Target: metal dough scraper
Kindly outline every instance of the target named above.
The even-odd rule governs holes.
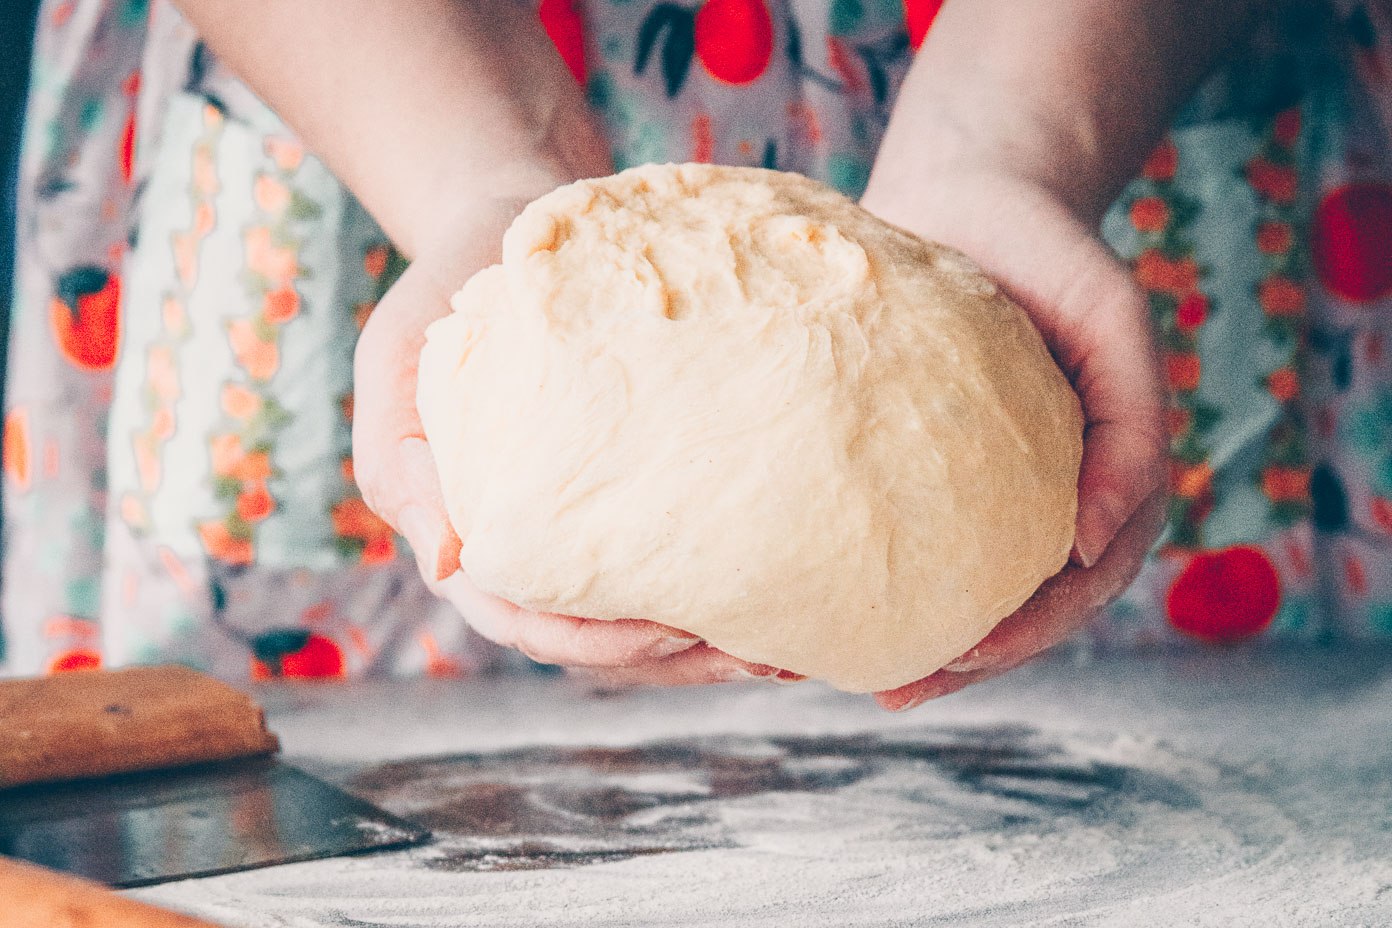
[[[121,888],[416,844],[430,838],[427,831],[271,757],[279,743],[265,728],[261,710],[246,694],[182,667],[158,667],[109,672],[95,671],[37,680],[0,682],[0,853]]]

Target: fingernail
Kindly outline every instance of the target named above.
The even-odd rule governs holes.
[[[780,670],[772,676],[772,682],[784,685],[796,684],[804,681],[809,678],[805,675],[786,670]]]
[[[1073,563],[1086,569],[1091,568],[1096,561],[1096,557],[1085,552],[1076,540],[1071,551],[1069,560]]]
[[[971,672],[987,668],[997,663],[997,659],[993,656],[983,655],[974,647],[972,650],[945,665],[941,669],[946,672],[959,673]]]
[[[730,682],[752,680],[767,681],[776,675],[777,669],[767,665],[752,665],[748,667],[736,667],[729,672],[726,678]]]
[[[687,635],[671,635],[662,637],[652,644],[646,651],[647,656],[651,658],[664,658],[689,649],[700,643],[702,639],[697,636]]]

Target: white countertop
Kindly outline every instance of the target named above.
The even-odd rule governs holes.
[[[1296,652],[1226,650],[1159,658],[1045,662],[906,714],[889,715],[868,701],[813,685],[724,687],[598,695],[567,679],[499,678],[452,684],[436,681],[262,690],[289,760],[434,830],[434,844],[404,851],[286,866],[135,891],[132,895],[235,926],[832,925],[1392,925],[1392,650],[1367,648]]]

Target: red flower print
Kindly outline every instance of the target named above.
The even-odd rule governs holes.
[[[94,371],[110,369],[116,359],[120,338],[120,308],[121,278],[97,267],[78,267],[64,274],[57,281],[56,292],[50,304],[50,320],[55,339],[64,356],[78,368]]]
[[[915,52],[922,46],[927,34],[943,5],[944,0],[904,0],[905,22],[911,47]]]
[[[1329,192],[1320,203],[1314,218],[1311,240],[1314,263],[1319,279],[1329,291],[1346,300],[1358,303],[1372,302],[1392,293],[1392,185],[1381,183],[1362,183],[1339,187]]]
[[[1293,235],[1290,225],[1285,222],[1264,222],[1259,228],[1257,234],[1257,244],[1260,251],[1269,254],[1282,254],[1290,250],[1293,240]]]
[[[1183,298],[1176,310],[1176,326],[1181,332],[1191,333],[1197,329],[1205,322],[1208,312],[1209,303],[1205,295],[1196,291]]]
[[[1190,429],[1192,422],[1192,414],[1186,409],[1179,407],[1172,407],[1166,410],[1166,421],[1167,431],[1171,438],[1177,438],[1182,436]]]
[[[1164,139],[1156,148],[1148,158],[1142,169],[1142,176],[1147,179],[1162,182],[1173,180],[1177,168],[1178,156],[1177,148],[1172,140]]]
[[[1258,294],[1259,302],[1266,314],[1276,317],[1298,315],[1305,310],[1305,295],[1303,289],[1293,281],[1284,277],[1274,276],[1266,279],[1259,285]]]
[[[1289,166],[1277,165],[1259,156],[1247,165],[1247,180],[1254,189],[1268,200],[1281,205],[1291,204],[1295,199],[1297,191],[1297,176],[1295,170]]]
[[[1279,144],[1285,147],[1292,147],[1298,139],[1301,127],[1301,113],[1299,107],[1292,107],[1278,113],[1273,124],[1273,139]]]
[[[251,678],[259,681],[279,677],[297,679],[321,679],[342,678],[346,672],[346,664],[342,650],[333,640],[322,634],[303,632],[303,645],[288,653],[266,654],[264,659],[260,657],[253,658],[251,669]],[[282,633],[271,633],[260,637],[269,638]],[[265,650],[259,638],[257,650]],[[291,638],[291,633],[283,633],[287,639]],[[275,663],[280,666],[273,670]]]
[[[1134,201],[1131,207],[1130,214],[1132,223],[1138,231],[1149,233],[1161,232],[1169,222],[1169,210],[1164,200],[1155,196],[1144,196]]]
[[[1157,250],[1150,249],[1137,256],[1134,272],[1137,282],[1145,289],[1176,294],[1186,294],[1195,290],[1198,283],[1198,267],[1193,258],[1189,257],[1172,260]]]
[[[99,651],[88,648],[75,648],[59,653],[50,660],[47,667],[47,673],[51,675],[68,672],[92,670],[99,669],[102,665],[102,657]]]
[[[1255,546],[1236,546],[1221,550],[1195,554],[1170,587],[1166,599],[1166,610],[1170,623],[1181,632],[1209,641],[1232,641],[1258,634],[1270,624],[1279,609],[1281,595],[1279,575],[1264,552]]]
[[[538,9],[538,15],[547,34],[577,82],[584,86],[587,76],[584,49],[584,21],[580,12],[576,9],[575,0],[542,0]]]
[[[121,134],[119,146],[119,163],[122,180],[127,183],[131,182],[133,176],[135,143],[135,111],[133,106],[128,114]]]
[[[1370,510],[1374,521],[1383,532],[1392,534],[1392,501],[1383,497],[1373,497],[1370,504]]]
[[[368,275],[375,279],[381,276],[386,268],[388,257],[388,248],[384,245],[376,245],[366,251],[364,257],[364,269]]]
[[[1274,398],[1283,403],[1293,400],[1299,393],[1299,381],[1298,376],[1292,368],[1284,367],[1272,372],[1268,377],[1266,382],[1268,390]]]
[[[676,97],[684,84],[693,55],[713,78],[727,84],[742,85],[752,83],[764,73],[771,59],[773,48],[773,21],[764,0],[708,0],[696,11],[670,2],[658,3],[639,26],[635,74],[643,75],[660,36],[665,33],[660,56],[665,88],[668,97]]]
[[[1303,501],[1309,497],[1310,472],[1304,469],[1280,466],[1271,466],[1262,471],[1262,492],[1273,502],[1282,502]]]

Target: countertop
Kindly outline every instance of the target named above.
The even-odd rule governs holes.
[[[133,891],[131,895],[235,926],[834,925],[1392,925],[1392,650],[1370,647],[1297,651],[1218,650],[1147,658],[1051,659],[905,714],[886,714],[868,701],[807,683],[601,693],[561,677],[267,688],[259,692],[290,761],[433,829],[434,843],[404,851],[284,866]]]

